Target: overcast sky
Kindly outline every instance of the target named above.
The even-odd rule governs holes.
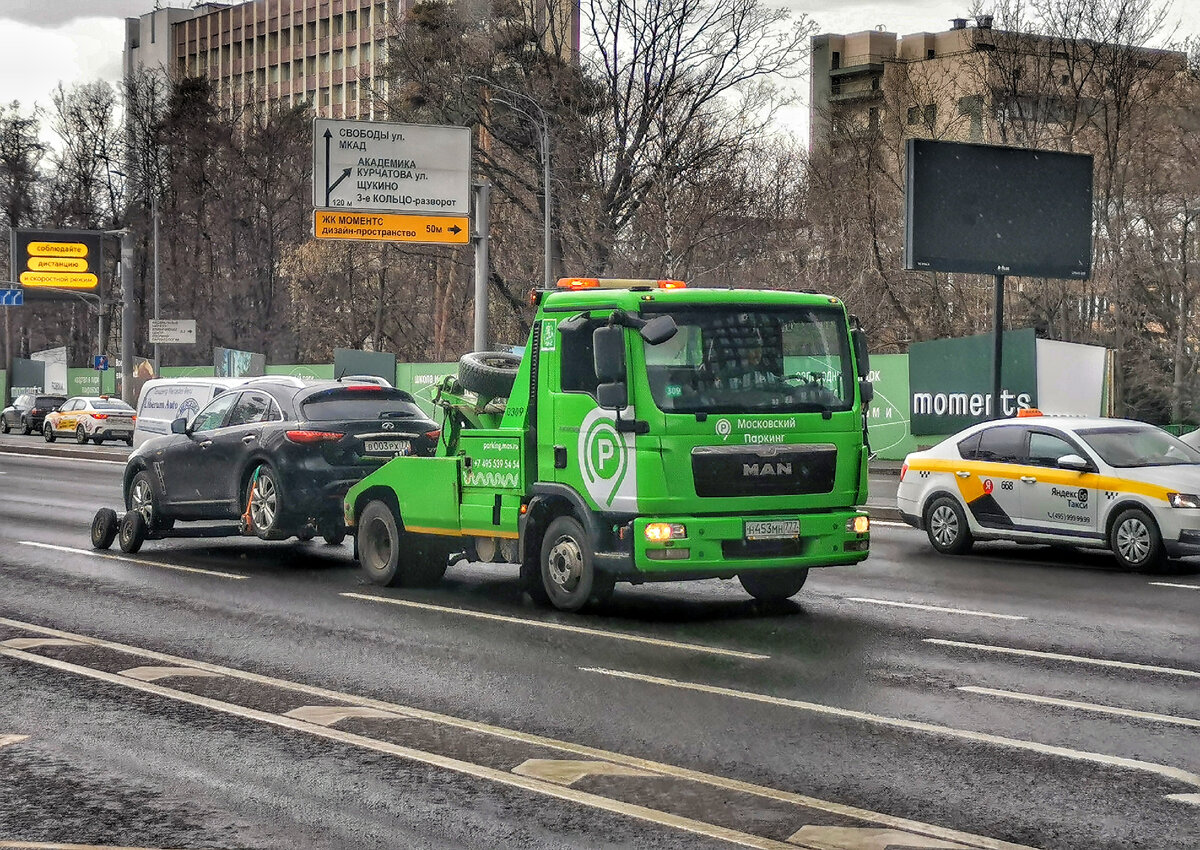
[[[51,91],[61,80],[64,84],[101,79],[115,82],[120,78],[124,17],[142,14],[155,7],[154,0],[0,0],[0,104],[18,100],[26,107],[33,102],[48,107]],[[774,0],[798,13],[805,13],[815,20],[821,32],[856,32],[881,26],[900,34],[948,29],[951,17],[965,16],[972,0]],[[1200,34],[1200,0],[1175,0],[1174,9],[1183,33]],[[184,0],[161,0],[160,5],[191,6]]]

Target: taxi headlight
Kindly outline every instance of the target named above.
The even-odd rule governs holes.
[[[1200,508],[1200,496],[1192,494],[1176,493],[1167,493],[1168,503],[1173,507],[1178,508]]]

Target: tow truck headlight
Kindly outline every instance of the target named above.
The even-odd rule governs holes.
[[[870,520],[868,516],[864,515],[858,515],[847,520],[846,527],[846,531],[850,533],[862,534],[870,532]]]
[[[1173,507],[1178,508],[1200,508],[1200,496],[1192,494],[1176,493],[1167,493],[1168,503]]]
[[[648,524],[644,530],[645,540],[652,542],[662,542],[670,540],[686,538],[686,526],[679,523],[671,523],[657,522]]]

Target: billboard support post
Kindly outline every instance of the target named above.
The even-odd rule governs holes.
[[[993,336],[994,340],[992,370],[993,385],[991,419],[997,420],[1005,418],[1001,405],[1003,349],[1003,297],[1005,276],[997,273],[994,277],[995,287],[995,300],[993,318]]]

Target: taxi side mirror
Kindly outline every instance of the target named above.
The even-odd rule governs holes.
[[[1082,472],[1087,471],[1091,469],[1091,464],[1084,458],[1076,454],[1069,454],[1058,458],[1057,464],[1060,468],[1071,469]]]

